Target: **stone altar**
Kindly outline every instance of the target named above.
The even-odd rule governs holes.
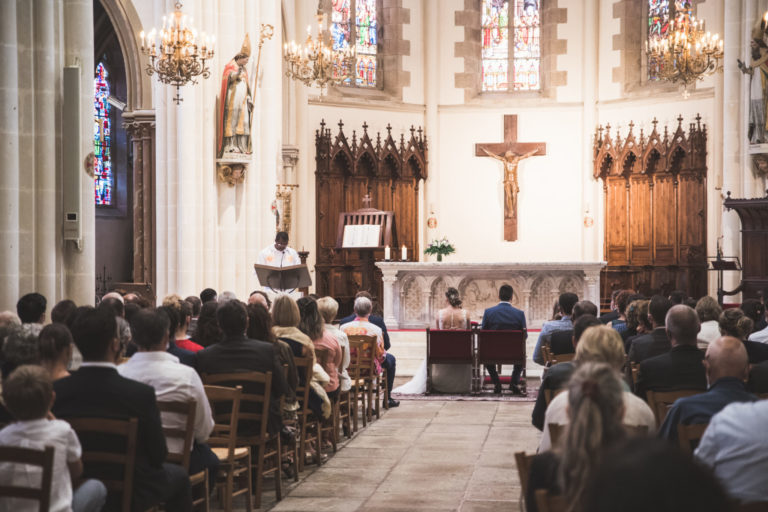
[[[510,284],[515,291],[511,303],[525,312],[529,328],[540,328],[543,322],[551,319],[553,306],[561,292],[576,292],[580,300],[587,299],[600,306],[600,272],[606,262],[518,263],[482,263],[410,262],[379,262],[375,263],[382,270],[384,319],[388,329],[420,329],[434,326],[434,319],[438,310],[444,307],[444,294],[447,288],[452,286],[458,289],[472,321],[481,321],[485,308],[498,304],[498,287],[505,283]]]

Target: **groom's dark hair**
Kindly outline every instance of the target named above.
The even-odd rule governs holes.
[[[505,284],[500,287],[499,292],[499,297],[500,301],[508,301],[512,299],[513,293],[513,287],[507,284]]]

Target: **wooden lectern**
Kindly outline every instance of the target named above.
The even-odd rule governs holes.
[[[291,291],[309,287],[312,283],[307,266],[304,264],[292,266],[277,267],[265,265],[255,264],[253,265],[260,283],[262,287],[269,287],[276,291]]]
[[[374,258],[374,252],[389,246],[393,251],[397,251],[396,242],[396,233],[394,221],[394,213],[390,211],[383,211],[372,208],[366,207],[356,211],[339,213],[339,217],[336,244],[336,249],[356,252],[359,256],[362,267],[361,278],[362,282],[360,288],[368,291],[375,296],[379,296],[377,285],[374,290],[376,268]],[[366,195],[365,202],[370,203],[370,199]]]

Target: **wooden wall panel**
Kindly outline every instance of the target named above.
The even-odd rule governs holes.
[[[651,182],[646,176],[634,177],[630,181],[630,205],[629,212],[630,262],[634,265],[647,265],[652,263],[652,217],[649,213],[651,212]]]
[[[610,136],[610,127],[604,132],[601,126],[595,134],[594,157],[594,177],[604,181],[605,199],[605,257],[608,264],[601,279],[601,300],[606,304],[613,289],[630,288],[646,295],[657,293],[667,294],[674,289],[680,289],[697,298],[706,293],[706,166],[706,127],[702,126],[699,116],[686,133],[682,126],[682,117],[678,117],[678,128],[672,135],[666,127],[661,136],[654,120],[652,133],[646,138],[642,132],[638,142],[633,133],[633,123],[629,123],[630,131],[626,138]]]
[[[398,246],[406,245],[411,259],[419,249],[417,229],[420,217],[418,209],[418,187],[427,174],[427,148],[422,129],[411,129],[411,138],[407,140],[402,135],[399,143],[395,142],[388,125],[386,137],[377,136],[374,144],[367,132],[367,125],[363,124],[363,135],[358,139],[354,131],[351,142],[344,133],[341,121],[337,135],[333,136],[323,121],[316,135],[316,182],[317,240],[316,288],[319,295],[332,295],[340,304],[339,315],[350,313],[354,295],[362,289],[364,265],[360,258],[360,251],[336,249],[339,213],[359,210],[364,207],[363,198],[368,194],[371,199],[370,208],[394,212],[394,226],[392,256],[399,256]],[[370,291],[375,298],[381,295],[381,276],[377,268]],[[383,259],[383,249],[374,251],[374,259]]]

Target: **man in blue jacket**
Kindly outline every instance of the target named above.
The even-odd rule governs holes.
[[[524,312],[516,308],[509,302],[512,298],[513,294],[513,288],[507,284],[503,284],[499,290],[499,304],[484,311],[481,328],[487,330],[522,330],[524,334],[524,340],[527,339],[527,332],[526,321]],[[523,365],[514,365],[511,378],[510,389],[514,394],[522,394],[520,387],[520,376],[523,369]],[[501,385],[497,371],[493,365],[484,365],[489,374],[494,384],[494,391],[497,395],[501,393]]]

